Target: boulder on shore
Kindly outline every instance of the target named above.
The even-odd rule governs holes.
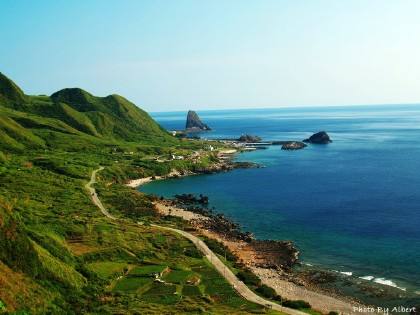
[[[291,141],[283,144],[281,148],[283,150],[297,150],[305,148],[307,145],[305,143],[298,141]]]
[[[307,139],[303,140],[303,142],[311,143],[316,144],[327,144],[332,142],[332,141],[329,136],[325,131],[321,131],[314,134]]]
[[[242,135],[237,139],[239,142],[254,143],[260,142],[262,139],[260,137],[247,134],[243,135]]]
[[[209,126],[202,122],[198,115],[195,111],[189,110],[187,115],[186,126],[186,130],[189,131],[207,131],[212,129]]]

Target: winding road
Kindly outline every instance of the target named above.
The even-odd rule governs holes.
[[[101,171],[105,168],[103,167],[98,168],[100,169],[95,170],[92,172],[90,181],[85,185],[85,188],[89,191],[91,198],[93,202],[101,211],[105,216],[113,220],[117,220],[117,218],[111,215],[106,209],[101,202],[98,196],[94,187],[93,186],[96,182],[96,176],[97,172]]]
[[[263,298],[256,294],[251,290],[241,281],[236,277],[233,273],[203,241],[197,237],[187,232],[178,229],[162,226],[152,224],[152,226],[174,232],[183,236],[191,241],[205,256],[214,267],[243,298],[251,302],[291,315],[308,315],[308,314],[300,311],[284,307],[278,304]],[[96,182],[96,174],[100,171],[104,169],[104,167],[100,167],[100,168],[92,172],[90,181],[84,186],[89,192],[93,202],[101,211],[105,216],[112,220],[117,220],[117,218],[113,216],[108,212],[99,199],[95,189],[93,186]]]

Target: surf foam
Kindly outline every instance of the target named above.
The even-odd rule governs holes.
[[[390,280],[383,278],[376,278],[372,281],[380,284],[390,286],[399,289],[403,291],[406,291],[406,288],[399,287],[396,283],[391,280]]]

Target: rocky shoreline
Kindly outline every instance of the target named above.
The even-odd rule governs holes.
[[[161,199],[159,202],[170,208],[179,208],[200,215],[205,218],[191,220],[190,223],[196,228],[200,230],[205,230],[216,235],[225,241],[232,242],[241,242],[241,251],[245,250],[255,252],[252,266],[246,261],[239,262],[250,267],[255,266],[265,268],[272,268],[278,270],[290,271],[293,266],[298,262],[298,258],[299,252],[291,241],[263,240],[257,240],[251,232],[243,231],[240,225],[220,213],[216,213],[202,206],[208,203],[208,197],[200,195],[197,199],[190,194],[176,195],[174,199]],[[242,253],[235,253],[240,258]]]
[[[236,264],[250,270],[261,279],[262,283],[270,286],[282,297],[293,300],[304,300],[310,303],[314,309],[326,313],[334,310],[343,314],[369,314],[362,312],[354,312],[353,308],[372,304],[376,298],[381,298],[385,304],[393,301],[397,302],[401,292],[392,288],[368,283],[361,279],[320,267],[303,264],[299,261],[299,251],[291,241],[264,240],[256,240],[252,233],[243,231],[239,225],[225,216],[208,207],[209,201],[207,197],[203,195],[195,196],[191,194],[181,194],[172,199],[160,199],[155,201],[155,205],[160,214],[180,217],[187,221],[195,232],[223,243],[237,259]],[[363,301],[355,296],[367,295],[368,299]]]
[[[208,208],[200,200],[209,200],[204,196],[194,196],[190,194],[183,194],[171,199],[161,198],[154,203],[158,212],[162,215],[178,216],[187,221],[197,233],[218,241],[224,244],[237,258],[238,265],[251,270],[260,278],[262,282],[274,288],[280,296],[290,299],[299,299],[308,301],[315,309],[327,313],[333,309],[344,314],[353,314],[353,306],[361,305],[360,301],[338,293],[331,289],[320,288],[317,281],[324,282],[329,278],[328,273],[317,277],[310,277],[307,272],[295,272],[295,267],[302,266],[299,261],[299,251],[291,241],[264,240],[255,239],[252,233],[243,231],[239,225],[227,217]]]
[[[222,242],[237,258],[237,263],[251,270],[260,278],[262,282],[274,288],[278,294],[288,299],[299,299],[308,301],[315,309],[327,313],[332,310],[347,314],[354,314],[353,307],[362,305],[361,301],[344,291],[338,291],[334,285],[339,282],[345,287],[350,287],[354,284],[344,275],[326,269],[307,267],[299,262],[299,251],[291,241],[262,240],[256,240],[252,233],[243,231],[239,225],[230,219],[208,207],[209,202],[208,197],[203,195],[195,196],[191,194],[181,194],[172,199],[157,198],[154,203],[156,208],[160,214],[180,217],[187,221],[197,233]],[[228,171],[238,168],[247,168],[262,167],[258,164],[247,162],[236,162],[232,160],[234,152],[229,152],[225,158],[219,158],[218,162],[210,166],[194,172],[184,171],[173,171],[166,176],[140,179],[141,183],[132,181],[128,185],[132,187],[136,187],[149,181],[158,179],[173,178],[191,175],[208,174]],[[373,288],[360,281],[356,285],[359,292],[366,292],[373,297],[381,294],[385,294],[383,288]]]

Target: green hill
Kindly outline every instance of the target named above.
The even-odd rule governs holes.
[[[50,96],[26,96],[18,86],[4,75],[0,73],[0,138],[2,142],[1,146],[2,150],[20,150],[30,147],[54,147],[54,142],[81,142],[93,144],[99,141],[104,142],[138,142],[145,143],[174,142],[173,138],[151,118],[148,114],[126,99],[118,95],[111,95],[104,97],[97,97],[79,88],[69,88],[58,91]],[[58,141],[48,141],[55,137]]]
[[[14,106],[12,105],[16,103],[21,103],[25,101],[25,97],[23,91],[12,81],[0,72],[0,104],[6,104],[10,106]]]

